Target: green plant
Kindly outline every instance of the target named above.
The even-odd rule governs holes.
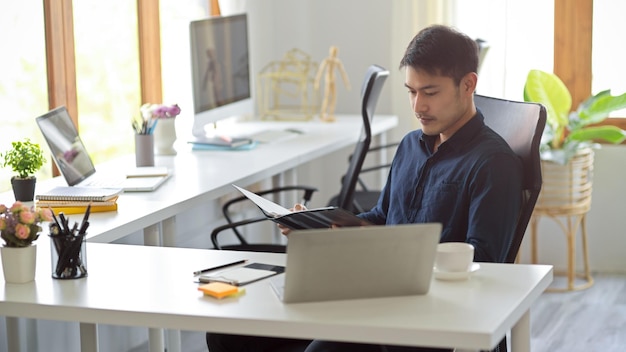
[[[547,109],[547,122],[541,142],[541,157],[545,160],[549,160],[564,164],[581,148],[595,146],[594,141],[599,140],[616,144],[620,143],[626,139],[626,131],[614,126],[593,126],[607,119],[610,112],[621,109],[626,108],[626,93],[613,97],[608,89],[590,97],[580,104],[577,110],[572,111],[572,98],[570,92],[560,78],[554,74],[538,70],[531,70],[528,74],[524,89],[524,101],[542,103]]]
[[[5,167],[10,166],[13,171],[17,173],[17,177],[23,179],[31,177],[42,167],[44,162],[46,162],[43,152],[39,145],[40,144],[33,143],[27,138],[22,141],[16,141],[12,142],[12,148],[4,153],[0,155],[3,159],[3,166]]]

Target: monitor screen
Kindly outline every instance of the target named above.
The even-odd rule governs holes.
[[[190,22],[190,28],[191,68],[193,89],[194,115],[193,135],[202,136],[206,135],[205,126],[214,122],[235,116],[248,115],[252,113],[253,105],[251,97],[249,63],[247,14],[242,14],[228,16],[219,16]]]

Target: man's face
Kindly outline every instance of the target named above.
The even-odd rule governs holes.
[[[473,87],[470,74],[462,79],[461,84],[457,86],[452,78],[438,75],[432,75],[422,70],[418,71],[411,67],[406,67],[405,85],[408,90],[410,103],[412,108],[422,127],[423,132],[428,135],[440,135],[442,143],[451,136],[470,119],[474,116],[475,112],[472,102]]]

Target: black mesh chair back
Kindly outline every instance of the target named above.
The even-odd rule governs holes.
[[[515,230],[515,234],[506,259],[507,263],[514,263],[541,189],[542,181],[540,156],[539,151],[540,141],[546,122],[546,108],[541,104],[500,99],[480,95],[476,95],[474,100],[477,108],[483,113],[487,125],[504,138],[512,149],[521,159],[523,163],[523,203]]]
[[[389,71],[377,65],[371,65],[367,71],[361,89],[361,117],[363,122],[363,126],[360,137],[350,158],[348,168],[342,179],[340,191],[338,195],[330,200],[329,205],[337,206],[347,210],[352,210],[355,190],[364,161],[370,147],[372,138],[371,124],[379,97],[385,82],[389,74]]]

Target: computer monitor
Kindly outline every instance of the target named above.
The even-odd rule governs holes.
[[[246,13],[237,15],[213,17],[190,22],[190,28],[191,68],[193,89],[194,115],[194,121],[192,132],[194,136],[201,137],[206,135],[205,126],[227,118],[249,115],[253,112],[253,101],[251,96],[249,62],[248,27]]]

